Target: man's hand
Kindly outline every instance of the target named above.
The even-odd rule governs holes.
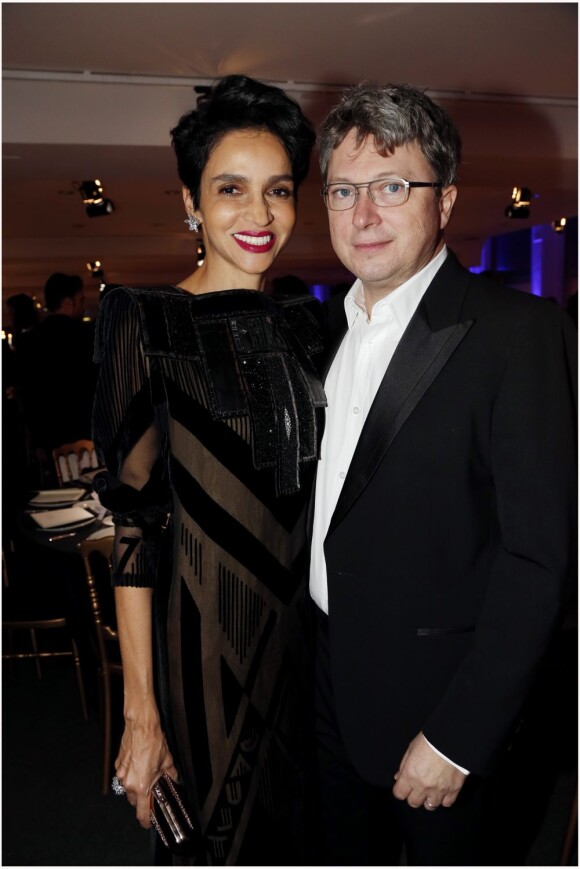
[[[433,751],[420,732],[411,743],[402,759],[399,769],[395,776],[396,783],[393,788],[393,795],[400,800],[406,800],[411,807],[418,808],[422,806],[431,811],[441,806],[449,807],[454,803],[466,777],[463,773]]]

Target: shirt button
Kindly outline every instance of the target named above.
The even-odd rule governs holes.
[[[344,479],[346,475],[347,474],[343,471],[342,470],[339,474],[339,477],[342,479]]]
[[[356,414],[357,414],[361,411],[360,410],[358,407],[354,407],[353,409],[353,413]]]

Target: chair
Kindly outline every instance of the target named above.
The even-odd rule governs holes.
[[[72,443],[62,445],[52,450],[52,454],[59,486],[78,480],[84,471],[97,468],[98,462],[93,442],[85,438]]]
[[[111,766],[112,718],[112,703],[111,676],[122,675],[122,670],[114,606],[114,599],[110,579],[110,562],[113,546],[113,536],[92,540],[84,540],[79,545],[84,564],[87,581],[94,627],[94,635],[98,664],[98,674],[101,688],[100,692],[104,734],[103,739],[103,767],[102,794],[106,796],[109,792]]]
[[[11,583],[7,560],[2,550],[3,594],[3,609],[2,628],[8,633],[8,642],[3,646],[2,659],[13,660],[35,659],[38,678],[43,678],[39,659],[65,656],[72,657],[80,698],[83,720],[88,721],[88,714],[80,659],[77,646],[66,617],[54,614],[54,607],[41,600],[30,587],[25,587],[24,575]],[[37,631],[62,631],[67,637],[69,648],[40,650],[37,639]],[[31,651],[13,651],[14,633],[20,631],[29,633]],[[15,556],[12,551],[9,556],[12,561],[11,567],[15,567]]]

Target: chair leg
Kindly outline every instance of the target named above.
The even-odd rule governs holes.
[[[71,637],[72,652],[80,698],[83,720],[88,722],[88,712],[84,687],[81,664],[76,641]]]
[[[35,657],[35,662],[37,674],[39,679],[42,679],[42,673],[40,665],[40,660],[36,638],[36,633],[34,629],[30,629],[30,633],[32,646]]]

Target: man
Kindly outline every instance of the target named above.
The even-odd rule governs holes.
[[[555,630],[565,600],[574,545],[575,446],[573,393],[575,337],[572,321],[555,306],[468,273],[445,246],[443,235],[457,197],[456,178],[461,142],[449,116],[422,93],[408,86],[360,86],[348,91],[323,124],[320,140],[321,168],[333,246],[342,263],[358,278],[344,300],[342,331],[326,377],[327,419],[316,486],[310,588],[317,614],[317,731],[324,818],[325,862],[339,864],[398,863],[398,852],[388,844],[404,841],[409,865],[470,865],[490,862],[484,822],[489,777],[517,727],[522,707]]]
[[[54,447],[83,438],[91,439],[91,415],[95,377],[92,359],[92,332],[82,321],[86,302],[81,277],[55,273],[45,283],[45,306],[48,314],[40,324],[22,336],[16,349],[22,381],[21,395],[23,408],[33,446],[43,462],[51,463],[50,453]]]

